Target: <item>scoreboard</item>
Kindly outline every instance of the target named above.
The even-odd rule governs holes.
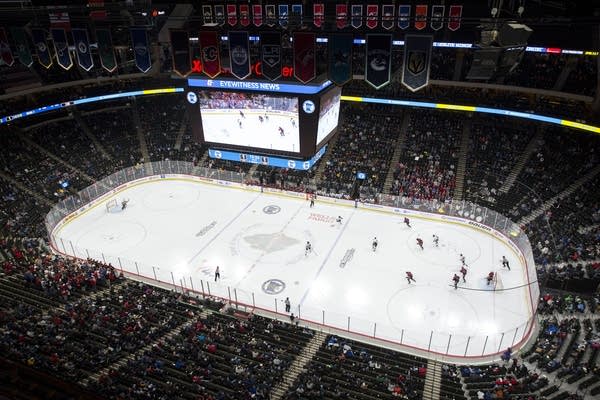
[[[280,83],[272,81],[193,78],[188,79],[186,94],[188,108],[195,140],[220,150],[228,150],[242,154],[251,154],[279,156],[285,159],[311,160],[337,130],[341,96],[341,89],[325,79],[311,84]],[[252,162],[247,158],[239,161]],[[231,154],[225,152],[215,154]]]

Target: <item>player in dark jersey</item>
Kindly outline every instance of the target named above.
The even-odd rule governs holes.
[[[408,282],[408,284],[411,284],[411,281],[416,283],[416,281],[413,276],[412,272],[408,271],[406,271],[406,278]]]
[[[378,244],[378,241],[376,237],[375,237],[372,242],[372,251],[375,252],[377,248]]]
[[[410,228],[411,228],[410,221],[408,217],[404,217],[404,223]]]
[[[494,278],[494,272],[489,272],[488,276],[486,277],[487,285],[490,285]]]
[[[465,266],[462,266],[460,270],[461,275],[462,273],[463,282],[467,283],[465,278],[467,273],[467,268],[466,270]]]
[[[282,127],[278,127],[278,131],[280,135],[281,136],[285,136],[285,132],[283,128]]]
[[[424,250],[423,244],[423,240],[421,238],[417,238],[416,241],[419,247],[423,250]]]
[[[457,286],[460,280],[460,277],[456,274],[455,273],[452,279],[454,283],[454,287],[456,291],[457,287]]]
[[[260,123],[262,124],[264,120],[263,116],[259,115],[258,118]]]

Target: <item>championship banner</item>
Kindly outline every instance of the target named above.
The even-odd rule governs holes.
[[[249,5],[247,4],[243,4],[239,6],[240,14],[240,25],[246,27],[250,24],[250,16]]]
[[[41,29],[33,28],[31,31],[35,48],[39,63],[47,69],[52,65],[52,60],[46,39],[46,31]]]
[[[97,29],[95,33],[96,33],[96,37],[98,46],[98,51],[102,67],[109,72],[113,72],[117,68],[117,64],[114,52],[110,30],[106,29]]]
[[[377,27],[378,23],[379,12],[378,5],[374,5],[370,4],[372,5],[367,5],[367,12],[366,25],[369,29],[373,29]]]
[[[263,14],[262,5],[260,4],[255,4],[252,6],[253,18],[253,22],[256,27],[260,27],[262,25],[263,21]]]
[[[431,56],[433,41],[433,37],[428,35],[405,35],[404,57],[402,79],[402,84],[414,92],[428,85],[430,69]]]
[[[316,77],[315,43],[316,37],[314,33],[300,32],[295,32],[293,35],[294,61],[293,65],[294,71],[294,76],[303,83],[306,83],[312,80]]]
[[[148,44],[146,28],[140,27],[131,27],[130,30],[132,42],[132,46],[134,51],[136,68],[137,67],[141,72],[145,73],[149,71],[151,67],[151,59]]]
[[[53,40],[57,61],[58,63],[63,69],[68,70],[73,66],[73,61],[69,52],[67,38],[65,29],[61,28],[51,28],[51,36]]]
[[[72,33],[74,45],[76,52],[78,64],[80,67],[86,71],[89,71],[94,65],[93,60],[90,49],[89,42],[89,38],[88,34],[87,29],[83,29],[73,28]]]
[[[330,80],[337,85],[343,85],[352,79],[352,57],[353,35],[349,34],[334,34],[329,37],[328,44],[328,62],[329,80]]]
[[[317,4],[313,4],[313,22],[315,26],[320,28],[322,25],[324,21],[324,4],[322,3],[315,3]]]
[[[439,30],[443,28],[445,7],[444,5],[433,5],[432,8],[432,14],[430,24],[432,29],[435,30]]]
[[[411,6],[409,5],[400,5],[398,9],[398,27],[402,29],[406,29],[409,28],[410,24],[410,20]]]
[[[223,26],[225,23],[225,10],[224,5],[220,4],[222,5],[214,5],[215,17],[216,22],[219,26]]]
[[[16,54],[19,59],[19,62],[26,67],[30,67],[33,63],[33,61],[28,42],[27,35],[24,29],[20,27],[11,27],[10,30],[13,39],[15,43],[16,50]]]
[[[343,29],[347,26],[348,22],[348,14],[347,5],[345,4],[336,4],[336,24],[338,29]]]
[[[219,44],[216,31],[201,31],[199,34],[199,42],[201,50],[201,59],[204,73],[211,78],[214,78],[220,74],[221,70],[219,48]]]
[[[451,5],[449,9],[449,14],[448,29],[455,31],[459,29],[461,24],[462,8],[464,7],[461,5]]]
[[[6,33],[5,28],[0,28],[0,57],[4,65],[11,67],[14,63],[14,59]]]
[[[279,16],[279,23],[282,28],[287,28],[289,23],[288,7],[289,6],[285,4],[281,4],[278,6]]]
[[[235,26],[237,23],[237,12],[236,5],[234,4],[227,4],[227,23],[231,26]]]
[[[261,63],[262,73],[267,79],[274,80],[278,79],[281,75],[281,51],[281,35],[277,32],[266,32],[261,34],[260,38],[261,48]]]
[[[426,5],[418,5],[416,6],[415,17],[415,28],[419,30],[425,29],[427,24],[427,16],[428,6]]]
[[[266,24],[271,27],[273,27],[276,23],[276,18],[275,5],[271,4],[272,5],[266,5]]]
[[[204,5],[202,6],[203,24],[206,25],[210,25],[214,23],[213,18],[212,6],[210,5]]]
[[[297,27],[302,25],[303,19],[303,11],[302,4],[293,4],[291,8],[291,11],[290,20],[293,26]]]
[[[395,7],[392,3],[387,5],[383,5],[382,8],[382,19],[381,24],[384,29],[389,30],[393,28],[394,26],[394,19]]]
[[[392,38],[391,34],[367,34],[367,40],[365,74],[365,81],[376,89],[378,89],[388,84],[391,78],[391,58]]]
[[[170,31],[169,29],[172,54],[173,69],[179,76],[185,77],[191,73],[191,66],[189,40],[188,32],[184,30],[172,29]]]
[[[229,34],[230,66],[232,75],[233,75],[239,79],[246,79],[251,73],[249,45],[249,36],[247,31],[230,31]]]
[[[351,8],[351,24],[353,28],[360,28],[362,25],[362,5],[352,5]]]

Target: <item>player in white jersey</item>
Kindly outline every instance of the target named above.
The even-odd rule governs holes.
[[[464,266],[465,264],[466,266],[465,260],[466,262],[465,256],[461,253],[459,257],[460,257],[461,264]]]
[[[433,234],[433,242],[435,247],[439,247],[439,237],[435,234]]]
[[[338,216],[336,220],[337,223],[341,225],[342,223],[342,217],[340,216]]]
[[[305,247],[305,256],[309,256],[307,255],[312,252],[312,246],[310,242],[308,241],[307,240]]]

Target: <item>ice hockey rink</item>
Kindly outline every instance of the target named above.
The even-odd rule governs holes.
[[[112,196],[120,205],[107,210],[105,200],[73,217],[53,232],[54,242],[59,251],[85,258],[104,259],[128,272],[191,288],[270,310],[284,311],[283,300],[289,296],[293,312],[302,319],[443,354],[472,357],[495,353],[525,338],[529,331],[532,312],[526,271],[515,252],[500,240],[482,231],[458,224],[411,216],[411,228],[403,224],[403,216],[346,204],[335,204],[318,199],[313,209],[306,199],[238,187],[218,185],[189,179],[160,179],[133,184]],[[463,253],[469,273],[456,291],[450,279],[462,267],[458,256]],[[491,271],[498,272],[502,287],[513,290],[493,291],[484,278]],[[503,269],[501,263],[503,254],[510,261],[511,270]],[[416,283],[407,284],[405,271],[413,272]],[[220,266],[221,280],[215,284],[214,271]],[[125,210],[119,209],[122,198],[130,200]],[[417,236],[424,240],[424,251],[416,245]],[[439,248],[433,245],[432,234],[439,235]],[[305,243],[312,243],[312,252],[305,255]],[[378,241],[377,251],[371,250],[374,236]],[[340,215],[343,223],[335,222]]]

